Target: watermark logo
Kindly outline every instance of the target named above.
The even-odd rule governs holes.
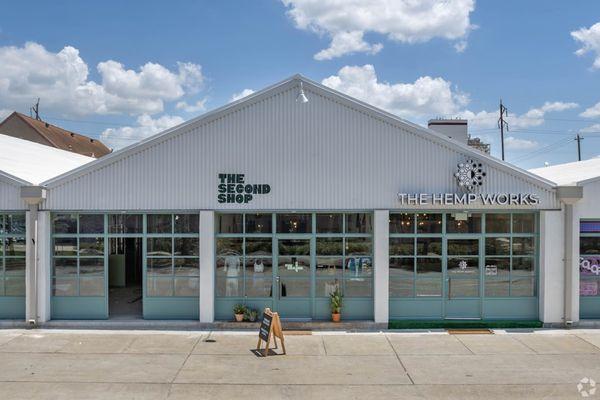
[[[581,379],[577,385],[577,388],[579,393],[583,398],[587,398],[596,394],[596,383],[593,379],[586,377],[585,377]]]

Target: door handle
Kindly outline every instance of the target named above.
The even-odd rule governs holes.
[[[280,301],[281,297],[281,283],[280,276],[276,276],[276,280],[278,289],[278,298]]]
[[[448,283],[448,299],[451,299],[451,278],[448,277],[446,280]]]

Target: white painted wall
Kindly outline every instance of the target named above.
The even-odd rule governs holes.
[[[540,216],[540,273],[539,277],[540,281],[540,291],[539,295],[540,313],[540,318],[543,323],[562,323],[564,315],[564,215],[563,211],[541,211]]]
[[[374,277],[374,319],[376,323],[387,323],[389,319],[389,210],[375,210],[374,213]]]
[[[50,301],[51,295],[51,284],[50,280],[51,268],[51,220],[49,211],[40,211],[38,214],[38,238],[37,242],[38,248],[37,252],[38,268],[38,284],[37,286],[38,294],[37,298],[38,302],[37,313],[38,311],[38,323],[49,321],[51,318],[51,305]]]
[[[215,213],[212,211],[201,211],[199,220],[200,224],[200,243],[199,247],[200,257],[199,318],[201,322],[209,323],[214,322],[214,312],[215,260]]]

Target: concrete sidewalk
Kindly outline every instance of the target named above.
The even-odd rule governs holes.
[[[506,333],[500,331],[493,335],[451,335],[444,333],[401,333],[391,332],[348,334],[338,333],[288,334],[286,338],[287,356],[258,357],[252,352],[257,342],[257,333],[217,332],[2,330],[0,334],[0,399],[229,399],[233,398],[288,399],[365,399],[376,398],[399,399],[479,399],[534,398],[581,399],[577,385],[584,377],[600,382],[600,330],[542,331],[530,333]],[[590,384],[584,384],[581,389],[600,399],[600,392],[592,394]]]

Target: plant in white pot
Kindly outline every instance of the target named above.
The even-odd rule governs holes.
[[[246,306],[242,304],[238,304],[234,305],[233,310],[236,322],[241,322],[244,320],[244,316],[247,310]]]

